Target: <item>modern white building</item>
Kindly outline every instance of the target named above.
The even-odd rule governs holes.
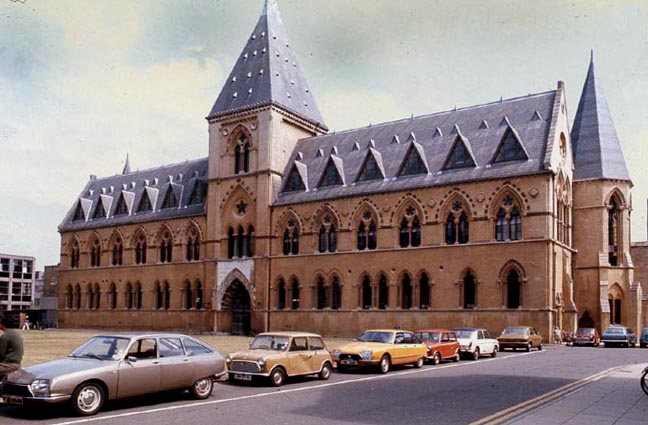
[[[5,254],[0,254],[0,310],[4,311],[21,310],[27,310],[32,308],[33,291],[35,279],[35,258],[33,257]]]

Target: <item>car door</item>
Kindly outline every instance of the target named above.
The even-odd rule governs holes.
[[[439,350],[443,359],[446,359],[454,355],[454,352],[452,352],[452,346],[449,333],[443,331],[440,336],[440,341]]]
[[[495,341],[490,336],[487,330],[480,330],[478,333],[479,345],[484,348],[480,348],[483,353],[493,353],[495,350]]]
[[[308,342],[306,337],[293,337],[289,346],[289,350],[288,354],[289,358],[289,366],[288,375],[300,375],[312,373],[312,369],[311,360],[313,356],[308,347]]]
[[[127,352],[125,359],[120,362],[118,373],[117,397],[121,398],[134,396],[161,391],[161,369],[157,351],[157,342],[155,338],[139,338],[132,342]]]
[[[314,372],[320,372],[322,365],[326,360],[330,360],[330,355],[326,349],[323,341],[321,337],[309,337],[308,340],[309,344],[309,348],[311,356],[309,362],[310,366],[310,370]]]
[[[161,369],[161,389],[168,390],[188,387],[192,385],[194,381],[194,367],[190,357],[186,355],[180,337],[165,337],[159,339],[158,351],[159,353]]]

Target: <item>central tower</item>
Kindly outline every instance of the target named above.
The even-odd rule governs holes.
[[[275,0],[266,0],[260,18],[233,68],[207,118],[209,125],[209,184],[207,204],[207,257],[209,261],[207,275],[214,276],[212,301],[215,309],[214,331],[247,333],[251,330],[260,331],[267,328],[267,305],[270,276],[269,271],[270,242],[272,237],[271,206],[280,187],[283,172],[289,157],[299,139],[325,133],[327,129],[320,114],[311,89],[307,84],[290,43]]]

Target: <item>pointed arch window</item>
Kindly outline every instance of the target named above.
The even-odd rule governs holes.
[[[135,250],[135,264],[146,264],[147,260],[147,242],[145,234],[142,232],[140,232],[136,239]]]
[[[236,248],[237,246],[236,254],[238,258],[243,258],[245,255],[246,240],[245,233],[244,229],[242,225],[239,225],[238,227],[236,239]]]
[[[358,226],[357,239],[357,250],[364,250],[366,249],[373,250],[377,248],[377,227],[374,220],[372,215],[369,211],[365,211],[361,220]]]
[[[250,144],[245,134],[241,133],[238,137],[237,142],[235,149],[235,165],[234,163],[235,174],[245,173],[249,172],[250,156]]]
[[[499,150],[496,155],[494,163],[518,160],[524,160],[528,159],[527,155],[520,142],[514,134],[512,130],[508,129],[501,143]]]
[[[246,257],[253,257],[255,252],[255,230],[253,226],[249,225],[245,240],[245,253],[244,253]]]
[[[178,201],[176,196],[173,190],[173,187],[170,183],[169,186],[165,195],[162,205],[161,209],[164,209],[177,208],[178,204]]]
[[[113,309],[113,310],[117,308],[117,291],[116,287],[114,283],[112,283],[109,290],[109,294],[110,308]]]
[[[66,286],[65,295],[65,303],[66,309],[72,309],[73,307],[73,290],[71,285]]]
[[[290,219],[284,232],[283,239],[283,255],[297,255],[299,252],[299,230],[294,219]]]
[[[170,308],[170,290],[169,283],[165,282],[163,286],[163,308],[167,310],[171,309]]]
[[[74,215],[72,221],[75,222],[81,221],[85,221],[85,216],[80,200],[77,204]]]
[[[514,268],[508,272],[506,280],[507,286],[507,309],[516,309],[520,307],[521,303],[521,288],[520,275]]]
[[[81,308],[81,289],[79,284],[76,284],[74,290],[73,301],[74,305],[74,309],[78,309],[77,310]]]
[[[412,290],[411,277],[407,274],[405,274],[402,279],[401,286],[401,309],[412,309]]]
[[[234,230],[231,226],[228,230],[228,258],[230,259],[234,258],[236,251],[236,238]]]
[[[476,304],[476,282],[475,277],[470,271],[464,276],[463,283],[463,309],[474,309]]]
[[[170,232],[166,231],[162,236],[159,248],[160,260],[161,263],[168,263],[172,262],[172,253],[173,241]]]
[[[106,213],[103,204],[103,202],[101,197],[99,197],[98,201],[93,214],[92,218],[95,219],[100,218],[104,218],[106,217]]]
[[[193,227],[188,234],[186,246],[186,261],[198,261],[200,258],[200,237],[197,230]]]
[[[286,307],[286,287],[284,279],[280,279],[278,284],[277,293],[277,309],[280,310],[284,310]]]
[[[449,213],[446,219],[446,244],[454,244],[456,241],[456,233],[457,235],[454,215],[451,213]]]
[[[128,210],[124,197],[123,193],[121,193],[119,198],[115,209],[114,216],[128,215]]]
[[[288,192],[299,191],[305,191],[306,189],[304,182],[298,170],[296,165],[292,167],[292,168],[288,177],[287,183],[285,187],[284,191]]]
[[[427,168],[422,157],[417,149],[412,145],[407,154],[401,167],[401,172],[400,170],[399,176],[415,175],[420,174],[427,174],[428,172]]]
[[[406,209],[404,217],[401,220],[399,230],[399,246],[403,248],[410,247],[417,247],[421,245],[421,226],[419,218],[414,207],[410,206]]]
[[[378,297],[379,306],[378,304],[379,309],[387,309],[389,302],[389,288],[387,279],[385,275],[381,275],[379,279],[379,283],[378,288],[379,292]]]
[[[620,213],[617,201],[615,197],[612,197],[608,206],[608,258],[610,266],[619,266],[619,233]]]
[[[503,198],[503,199],[495,217],[495,237],[497,241],[505,241],[509,240],[513,241],[522,239],[522,219],[519,206],[512,196],[508,195]]]
[[[154,292],[155,294],[155,308],[158,309],[162,309],[163,305],[163,300],[164,296],[162,288],[160,282],[155,282]]]
[[[80,254],[80,249],[78,241],[75,240],[72,247],[70,254],[70,268],[78,268],[79,266]]]
[[[196,284],[195,295],[195,307],[198,311],[199,310],[203,309],[203,291],[201,282],[197,282]]]
[[[142,306],[142,288],[140,282],[136,282],[133,289],[133,308],[139,310],[141,310]]]
[[[364,309],[368,309],[372,308],[373,303],[372,292],[371,280],[368,276],[364,276],[362,281],[361,292],[361,307]]]
[[[295,278],[293,278],[291,286],[291,310],[295,310],[299,309],[300,301],[300,288],[298,280]]]
[[[505,241],[508,236],[506,213],[504,209],[500,208],[497,213],[496,220],[496,241]]]
[[[519,211],[517,207],[513,207],[510,214],[509,229],[509,235],[511,240],[521,240],[522,236],[522,223]]]
[[[125,294],[125,302],[124,307],[129,310],[134,308],[133,307],[133,292],[131,283],[130,282],[126,284],[125,291],[124,296]]]
[[[123,245],[122,241],[120,237],[117,237],[114,242],[113,244],[112,251],[112,265],[115,266],[122,265],[123,261]]]
[[[318,251],[322,253],[329,252],[336,252],[337,248],[337,232],[336,227],[334,222],[333,224],[333,219],[330,215],[326,215],[323,219],[323,221],[320,226],[318,238]]]
[[[342,179],[334,162],[333,159],[330,159],[327,164],[321,179],[319,186],[322,187],[333,186],[338,185],[342,185],[343,183]]]
[[[429,278],[427,274],[423,273],[419,280],[419,309],[429,309],[431,304],[431,295],[430,282]]]
[[[87,308],[90,310],[94,309],[94,292],[93,288],[92,283],[88,283],[87,288]]]
[[[144,190],[138,206],[137,212],[145,212],[152,211],[152,206],[147,190]]]
[[[99,267],[101,264],[101,244],[98,237],[96,237],[93,241],[90,254],[91,260],[91,267]]]
[[[316,288],[316,293],[317,309],[322,309],[326,308],[328,303],[327,296],[327,291],[323,277],[319,277],[317,281]]]
[[[100,287],[98,283],[94,283],[93,298],[93,305],[94,309],[100,309],[101,303],[101,294]]]
[[[331,304],[331,308],[335,310],[342,308],[342,289],[340,281],[338,277],[334,276],[332,280],[332,291]]]
[[[187,280],[184,285],[183,291],[184,303],[184,308],[185,310],[189,310],[193,308],[193,292],[191,287],[191,283]]]

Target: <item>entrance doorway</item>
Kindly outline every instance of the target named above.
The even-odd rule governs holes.
[[[230,333],[233,335],[249,335],[251,324],[251,301],[250,296],[244,284],[237,279],[231,283],[224,295],[221,304],[222,310],[231,312],[232,320]]]

